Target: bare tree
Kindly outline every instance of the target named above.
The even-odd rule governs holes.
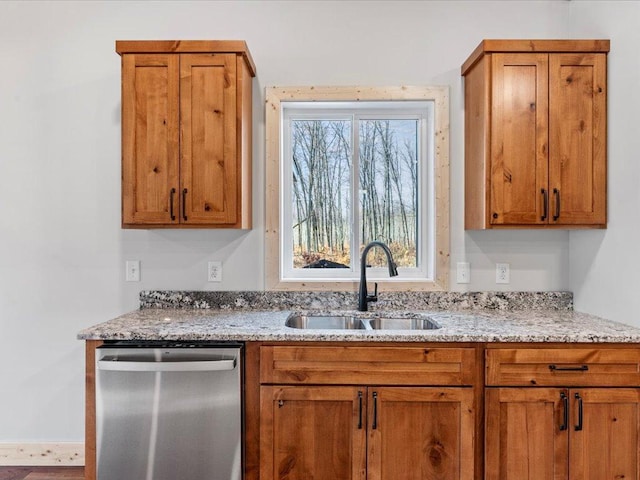
[[[294,222],[294,251],[303,256],[305,265],[321,258],[338,258],[349,264],[352,221],[351,183],[352,171],[351,122],[343,120],[297,120],[292,122],[292,203]],[[417,195],[417,168],[416,155],[410,137],[410,126],[390,120],[365,120],[358,121],[358,150],[359,168],[357,172],[361,221],[360,241],[365,242],[378,239],[412,252],[415,263]]]

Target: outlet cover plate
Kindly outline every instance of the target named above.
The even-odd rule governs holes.
[[[510,284],[510,263],[496,263],[496,284]]]
[[[457,262],[457,269],[456,274],[457,272],[456,280],[458,284],[466,284],[470,283],[470,262]]]
[[[208,282],[222,282],[222,262],[218,261],[208,261]]]
[[[125,278],[127,282],[140,282],[140,260],[130,260],[125,263]]]

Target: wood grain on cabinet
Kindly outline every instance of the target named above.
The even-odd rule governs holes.
[[[96,480],[97,467],[96,448],[96,396],[95,385],[96,380],[95,369],[95,356],[96,348],[100,346],[104,342],[96,340],[87,340],[85,346],[85,461],[84,476],[85,480]]]
[[[260,369],[259,365],[260,359],[260,349],[261,343],[257,342],[245,342],[245,351],[243,379],[244,433],[243,437],[244,457],[244,480],[260,480]]]
[[[467,387],[446,387],[326,386],[261,386],[261,479],[304,480],[311,478],[325,479],[416,480],[435,478],[446,480],[471,480],[475,478],[474,459],[474,391]]]
[[[193,224],[235,224],[237,211],[236,122],[236,57],[231,54],[183,54],[180,59],[180,105],[182,134],[181,141],[181,190],[184,203],[181,218],[183,222]]]
[[[640,478],[640,452],[639,448],[640,416],[640,388],[610,388],[606,389],[594,388],[572,389],[569,392],[571,403],[569,470],[569,480],[634,479]],[[580,403],[582,403],[582,423],[578,417],[580,410]]]
[[[262,345],[260,354],[261,404],[260,421],[261,479],[305,480],[309,478],[353,478],[379,480],[390,478],[401,480],[432,478],[459,480],[480,479],[480,471],[476,470],[476,457],[481,453],[476,442],[478,391],[471,386],[483,376],[477,361],[482,350],[472,347],[445,347],[394,345],[346,345],[338,343],[323,346],[316,343],[307,345]],[[337,436],[339,445],[353,445],[337,459],[334,442]],[[366,445],[363,467],[362,445]],[[317,451],[326,452],[319,460]],[[308,452],[310,443],[316,446]],[[323,417],[326,423],[319,426]]]
[[[389,347],[324,346],[263,346],[261,350],[261,383],[296,384],[359,384],[400,385],[472,385],[474,381],[475,348]]]
[[[260,441],[261,445],[261,480],[303,480],[311,478],[324,479],[364,480],[366,476],[366,439],[364,422],[363,389],[352,386],[341,387],[331,386],[262,386],[261,393]]]
[[[115,48],[122,56],[122,221],[124,228],[251,228],[252,78],[256,72],[245,42],[199,41],[118,41]]]
[[[486,388],[485,480],[567,480],[637,479],[640,472],[639,438],[640,424],[640,388],[581,388],[568,389],[530,388]]]
[[[607,53],[610,49],[610,40],[600,39],[585,39],[581,40],[559,39],[530,39],[526,40],[510,39],[484,39],[476,48],[463,64],[461,68],[461,74],[464,76],[478,62],[488,53],[513,52],[520,52],[524,53],[539,52],[567,53],[576,52],[596,52]]]
[[[485,393],[485,433],[485,480],[568,480],[568,432],[559,428],[563,421],[563,401],[561,396],[563,390],[555,388],[486,388]]]
[[[130,54],[122,57],[122,216],[124,224],[144,224],[148,225],[177,224],[179,177],[179,66],[178,56],[163,54]],[[176,213],[171,216],[172,203]]]
[[[640,378],[638,372],[640,349],[629,346],[586,346],[582,345],[559,348],[486,348],[485,426],[485,480],[541,479],[546,480],[601,480],[607,478],[637,478],[640,473],[639,437],[640,427]]]
[[[548,75],[547,54],[493,54],[492,59],[491,145],[490,212],[491,225],[512,224],[539,224],[548,223],[548,215],[544,211],[544,193],[548,188],[547,132],[548,128]]]
[[[540,348],[490,349],[486,350],[486,384],[500,386],[640,386],[640,350],[633,348],[616,348],[595,347],[591,348],[574,348],[560,349]]]
[[[555,224],[585,224],[604,225],[606,221],[606,125],[606,55],[591,53],[549,55],[549,103],[552,107],[549,111],[549,161],[550,221]]]
[[[465,78],[465,229],[516,228],[604,228],[606,224],[606,55],[609,49],[609,40],[559,41],[483,41],[463,66],[462,74]]]
[[[442,480],[472,480],[474,476],[474,429],[473,388],[432,387],[370,387],[368,395],[368,480],[419,480],[431,478]]]
[[[251,77],[255,77],[257,70],[249,50],[245,41],[239,40],[157,40],[151,41],[129,40],[120,40],[116,42],[116,52],[121,55],[127,53],[209,53],[213,52],[222,53],[234,53],[241,56],[243,63],[247,66]]]
[[[488,160],[490,155],[490,135],[489,121],[490,107],[488,103],[490,98],[490,61],[487,57],[483,57],[478,60],[476,67],[468,72],[465,79],[465,196],[465,228],[470,229],[477,229],[490,222],[488,208],[490,199],[489,195],[490,190],[485,187],[490,184],[491,173]]]

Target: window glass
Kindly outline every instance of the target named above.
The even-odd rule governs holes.
[[[359,128],[359,196],[361,234],[361,250],[368,243],[374,240],[382,240],[389,246],[398,267],[417,267],[418,215],[418,195],[419,185],[417,156],[419,141],[417,120],[395,120],[372,119],[360,121]],[[376,249],[368,263],[377,266],[384,266],[386,259],[382,251]]]
[[[291,132],[291,155],[292,173],[290,178],[292,189],[292,218],[293,268],[349,268],[351,263],[352,217],[352,204],[351,200],[352,178],[352,122],[343,120],[292,120],[290,124]]]

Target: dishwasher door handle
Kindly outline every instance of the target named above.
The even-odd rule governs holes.
[[[191,361],[167,362],[155,362],[151,361],[147,362],[108,360],[99,360],[97,363],[98,369],[109,371],[163,372],[185,372],[208,371],[226,371],[233,370],[236,365],[236,359],[227,359],[223,360]]]

